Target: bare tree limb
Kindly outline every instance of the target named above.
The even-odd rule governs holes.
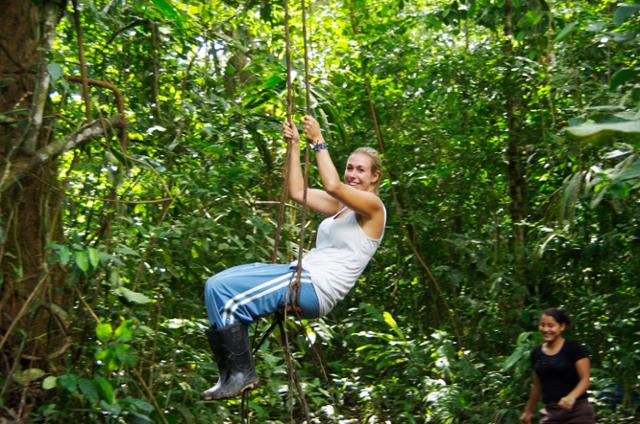
[[[55,141],[37,151],[32,155],[21,157],[12,162],[7,162],[0,170],[2,177],[0,181],[0,193],[2,193],[17,183],[28,174],[34,170],[42,166],[67,151],[76,148],[85,142],[104,135],[106,131],[112,128],[122,128],[126,125],[124,119],[121,115],[115,115],[108,119],[98,119],[81,128],[81,129],[65,138]]]
[[[104,81],[88,78],[84,78],[75,76],[65,75],[66,80],[81,83],[86,83],[91,86],[95,86],[110,89],[116,98],[116,105],[119,112],[123,118],[123,125],[121,126],[120,139],[120,144],[123,151],[125,151],[127,147],[129,139],[128,136],[128,123],[125,118],[125,109],[124,98],[119,89],[114,84]]]

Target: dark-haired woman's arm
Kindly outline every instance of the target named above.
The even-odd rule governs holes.
[[[575,388],[568,394],[559,400],[558,404],[563,408],[570,409],[574,406],[576,399],[583,395],[590,386],[590,362],[589,358],[582,358],[575,363],[577,373],[579,377],[579,381]]]
[[[537,375],[534,371],[532,374],[532,383],[529,398],[523,413],[520,418],[520,424],[531,424],[533,415],[535,411],[535,408],[540,399],[541,395],[541,384]]]

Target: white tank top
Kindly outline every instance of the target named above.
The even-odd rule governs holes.
[[[344,298],[354,285],[380,244],[382,237],[375,239],[368,236],[358,223],[354,211],[338,217],[344,209],[335,215],[322,221],[317,231],[316,246],[307,253],[302,259],[302,267],[309,272],[318,297],[321,316],[329,313],[336,303]],[[386,225],[386,210],[383,206],[385,218]]]

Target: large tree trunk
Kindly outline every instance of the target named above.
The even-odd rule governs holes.
[[[523,225],[526,215],[525,205],[526,187],[526,182],[522,154],[521,134],[518,129],[521,123],[518,122],[518,114],[521,107],[517,79],[513,70],[515,58],[511,41],[513,34],[513,13],[511,0],[505,0],[505,24],[504,29],[505,39],[505,54],[507,62],[507,71],[505,88],[506,106],[506,114],[508,127],[506,157],[506,174],[511,202],[510,207],[510,213],[512,222],[513,248],[515,257],[516,277],[519,283],[523,283],[523,275],[526,262],[525,242],[526,236],[526,230]]]
[[[9,380],[12,374],[26,368],[36,367],[47,368],[44,359],[49,360],[63,349],[65,338],[64,324],[53,305],[61,303],[61,299],[68,299],[54,272],[47,268],[45,257],[46,243],[60,234],[60,215],[56,210],[61,201],[57,183],[56,160],[38,160],[38,152],[50,143],[51,133],[50,122],[45,118],[48,104],[48,76],[46,72],[46,51],[50,48],[61,5],[51,2],[40,2],[40,7],[28,0],[1,0],[0,29],[0,107],[0,184],[3,188],[0,192],[0,364],[2,375]],[[5,395],[6,405],[11,405],[14,400],[10,389]],[[20,173],[16,173],[19,164],[39,164],[25,169]]]

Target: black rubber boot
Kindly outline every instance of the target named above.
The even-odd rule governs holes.
[[[218,330],[216,331],[215,327],[211,326],[206,331],[206,333],[210,348],[214,356],[214,358],[218,366],[220,376],[218,382],[212,387],[200,395],[205,399],[212,399],[210,393],[216,392],[225,382],[229,373],[226,365],[225,356]]]
[[[210,345],[219,367],[220,375],[218,383],[209,389],[202,393],[202,399],[207,400],[222,399],[237,396],[246,390],[250,390],[259,385],[248,337],[248,326],[238,323],[219,329],[210,328],[207,332]]]

